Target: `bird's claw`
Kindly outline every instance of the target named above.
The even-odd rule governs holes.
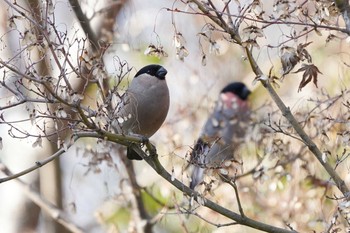
[[[152,143],[148,142],[147,145],[147,150],[149,151],[149,155],[152,157],[153,157],[157,156],[157,152],[156,148]]]
[[[145,144],[149,143],[149,138],[145,136],[141,135],[140,136],[141,144]]]

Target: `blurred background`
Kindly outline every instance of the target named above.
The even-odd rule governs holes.
[[[92,29],[97,32],[108,19],[113,22],[110,30],[99,33],[111,43],[103,56],[106,74],[110,84],[119,82],[115,78],[122,62],[126,61],[131,70],[127,77],[130,81],[139,68],[151,63],[159,63],[168,70],[167,81],[170,91],[171,104],[167,119],[161,129],[150,139],[156,146],[163,165],[185,184],[189,183],[188,159],[189,153],[214,105],[220,90],[227,84],[234,81],[244,82],[253,92],[249,102],[253,111],[251,133],[239,157],[243,159],[242,174],[254,167],[262,159],[261,171],[253,173],[239,180],[242,202],[248,216],[263,222],[282,227],[287,222],[301,231],[322,231],[333,216],[336,206],[324,197],[330,187],[315,184],[314,176],[327,180],[317,161],[305,152],[305,147],[286,135],[274,133],[262,123],[269,120],[285,121],[261,84],[252,82],[255,78],[243,49],[230,42],[227,35],[210,30],[211,25],[206,18],[200,15],[187,14],[193,6],[180,1],[134,0],[112,1],[96,1],[84,0],[79,2],[85,15],[89,18]],[[39,190],[42,195],[64,211],[70,221],[87,232],[132,232],[129,196],[132,192],[125,182],[126,176],[118,165],[110,165],[107,161],[92,167],[91,160],[95,154],[104,153],[104,145],[97,145],[94,139],[80,140],[61,156],[57,165],[52,163],[20,178],[30,186]],[[311,83],[298,92],[302,73],[291,73],[278,83],[277,92],[285,103],[302,120],[315,118],[327,133],[327,139],[313,130],[314,120],[308,129],[314,140],[320,143],[320,149],[335,154],[349,147],[348,142],[340,144],[334,125],[327,127],[322,120],[326,116],[335,118],[342,113],[341,102],[328,108],[319,106],[322,101],[345,92],[349,84],[349,42],[343,34],[328,42],[331,31],[310,34],[295,40],[288,39],[289,34],[303,32],[303,26],[277,24],[264,28],[262,37],[257,38],[258,46],[253,49],[255,58],[266,75],[273,66],[272,74],[280,77],[282,66],[280,61],[282,45],[292,46],[313,41],[306,47],[319,71],[318,88]],[[157,223],[153,229],[157,232],[258,232],[260,231],[237,225],[217,228],[195,216],[181,213],[181,206],[188,206],[188,199],[156,173],[143,161],[134,163],[139,185],[146,188],[144,196],[147,209]],[[72,42],[69,51],[71,60],[78,64],[81,47],[78,41],[85,37],[77,18],[68,1],[36,1],[1,2],[0,35],[0,59],[5,61],[21,51],[24,32],[28,26],[21,18],[15,18],[13,27],[9,18],[16,13],[14,9],[20,6],[30,11],[47,4],[54,13],[50,18],[62,33],[66,33]],[[65,232],[52,219],[41,212],[39,208],[30,201],[22,185],[14,181],[0,184],[0,225],[3,232]],[[32,166],[35,162],[53,154],[56,147],[44,139],[41,146],[35,145],[36,138],[14,138],[9,135],[10,127],[1,121],[0,130],[2,141],[0,161],[15,173]],[[226,207],[238,211],[232,188],[224,184],[218,186],[209,197]],[[6,121],[15,121],[23,118],[32,106],[23,105],[10,109],[2,109],[0,116],[6,111]],[[197,214],[217,224],[230,222],[225,218],[204,207],[198,207]],[[84,104],[94,106],[96,88],[91,87],[85,91]],[[5,106],[13,97],[8,91],[0,87],[0,105]],[[264,10],[271,14],[280,14],[273,1],[264,1]],[[27,121],[17,125],[31,133],[37,131],[36,125]],[[109,6],[116,11],[113,19],[99,17]],[[285,144],[280,152],[275,151],[276,138]],[[58,76],[61,71],[53,66],[48,68],[53,76]],[[150,44],[163,52],[152,57]],[[24,66],[22,55],[16,57],[19,67]],[[348,172],[345,168],[339,171],[348,182]],[[338,126],[344,131],[349,130],[349,123]],[[281,161],[288,160],[289,156],[295,158],[279,166],[274,166]],[[120,83],[121,89],[125,89],[129,81]],[[296,158],[292,156],[300,152],[305,153]],[[232,14],[237,14],[237,8],[232,7]],[[310,13],[315,9],[310,1]],[[314,117],[312,110],[317,105]],[[243,6],[248,2],[240,1]]]

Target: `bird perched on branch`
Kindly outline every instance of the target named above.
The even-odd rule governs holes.
[[[249,109],[247,99],[251,92],[242,82],[233,82],[222,89],[215,107],[205,124],[191,154],[190,163],[194,166],[191,177],[190,188],[194,189],[197,185],[203,181],[205,170],[211,168],[221,168],[225,162],[234,158],[234,152],[235,148],[240,142],[244,136],[245,132],[245,125],[243,124],[249,120]]]
[[[159,65],[152,64],[144,67],[137,72],[130,85],[122,97],[120,106],[115,115],[116,120],[112,124],[113,129],[114,127],[115,132],[128,135],[134,135],[143,136],[149,138],[161,127],[167,115],[169,108],[169,92],[165,77],[167,73],[166,69]],[[127,153],[127,157],[132,160],[142,160],[142,158],[134,151],[128,148]]]

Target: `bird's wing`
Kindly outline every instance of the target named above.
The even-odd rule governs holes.
[[[229,108],[225,107],[223,103],[219,101],[216,105],[214,110],[206,122],[202,130],[200,138],[197,141],[191,154],[191,162],[194,166],[192,173],[190,186],[192,189],[203,180],[204,173],[205,169],[213,169],[220,168],[224,165],[225,161],[234,159],[234,148],[241,142],[235,138],[242,138],[246,129],[242,126],[241,122],[250,120],[247,116],[248,108],[237,105],[237,107]]]

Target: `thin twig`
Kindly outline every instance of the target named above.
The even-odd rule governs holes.
[[[31,172],[38,169],[43,166],[54,160],[67,151],[75,142],[78,138],[79,137],[73,137],[71,141],[67,144],[65,145],[55,153],[47,158],[43,160],[35,162],[35,165],[22,171],[8,176],[3,178],[0,178],[0,184],[14,179],[18,178]]]
[[[227,209],[203,197],[200,198],[203,200],[203,205],[226,217],[235,221],[240,224],[254,228],[260,230],[268,232],[281,233],[295,233],[295,231],[288,230],[280,228],[263,223],[257,221],[241,215]],[[191,189],[178,180],[173,178],[171,174],[165,170],[156,156],[147,156],[140,148],[134,147],[135,152],[139,155],[144,158],[147,163],[161,176],[178,189],[189,196],[193,196],[197,200],[199,193]]]
[[[211,225],[212,225],[218,228],[223,227],[231,226],[234,225],[238,225],[238,223],[237,222],[225,223],[216,223],[205,218],[199,214],[195,212],[189,212],[185,214],[190,214],[195,216],[208,223]]]
[[[16,183],[20,185],[26,196],[44,211],[53,219],[63,226],[68,230],[73,233],[80,233],[84,232],[82,229],[70,221],[69,217],[61,210],[56,207],[46,200],[37,192],[29,185],[24,183],[24,182],[19,179],[15,179]],[[7,167],[4,167],[4,165],[1,165],[0,171],[2,171],[3,175],[10,177],[14,176]]]
[[[225,175],[220,174],[220,177],[234,189],[237,202],[239,211],[242,217],[246,217],[245,216],[242,205],[240,199],[238,190],[237,186],[235,182],[235,179],[233,179]]]
[[[350,191],[344,181],[327,161],[323,161],[322,157],[322,153],[317,146],[312,140],[306,133],[301,126],[294,116],[291,112],[289,107],[286,106],[274,89],[268,79],[261,78],[260,80],[262,84],[268,92],[275,103],[280,110],[282,114],[289,122],[300,137],[303,141],[303,142],[315,156],[321,164],[331,177],[340,191],[342,192],[344,196],[348,198]],[[222,24],[222,20],[212,14],[204,7],[202,3],[196,0],[190,0],[197,5],[198,9],[203,12],[206,16],[212,20],[227,33],[231,35],[231,38],[234,39],[236,43],[243,47],[244,47],[248,60],[253,71],[257,77],[266,77],[262,71],[254,58],[252,53],[252,49],[246,46],[242,46],[242,43],[239,35],[231,28],[227,28],[227,24]]]

